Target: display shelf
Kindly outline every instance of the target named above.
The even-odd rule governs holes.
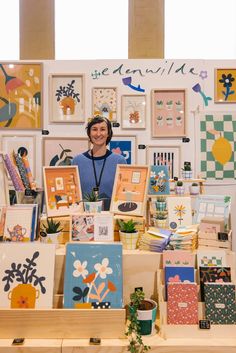
[[[62,351],[62,339],[26,339],[24,340],[24,344],[19,346],[12,345],[12,343],[14,336],[12,338],[4,339],[0,339],[0,353],[54,353],[61,353]]]
[[[126,314],[124,309],[93,310],[79,309],[52,309],[48,310],[32,309],[23,310],[21,309],[0,309],[0,338],[22,337],[27,338],[87,338],[91,337],[112,338],[123,338],[125,329],[125,318]]]

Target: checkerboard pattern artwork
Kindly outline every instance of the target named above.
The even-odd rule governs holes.
[[[209,114],[205,114],[201,116],[200,127],[200,141],[201,159],[200,164],[201,176],[202,178],[219,180],[226,179],[236,179],[236,113],[227,113],[216,112]],[[216,161],[212,153],[212,147],[216,140],[221,136],[228,140],[231,146],[232,150],[232,154],[230,160],[223,165]],[[216,136],[208,132],[210,130],[215,130],[222,134]]]

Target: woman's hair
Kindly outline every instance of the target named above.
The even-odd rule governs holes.
[[[98,115],[96,116],[88,122],[86,129],[87,130],[87,134],[90,140],[90,134],[92,126],[99,123],[105,122],[107,126],[108,132],[108,136],[106,142],[106,146],[109,143],[112,138],[113,134],[111,122],[106,118]]]

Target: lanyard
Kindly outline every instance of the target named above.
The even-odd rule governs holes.
[[[93,151],[91,149],[91,153],[93,166],[94,175],[96,184],[96,188],[94,188],[94,190],[98,195],[99,193],[99,188],[101,181],[101,180],[103,173],[106,161],[106,158],[108,157],[105,156],[102,167],[100,174],[99,179],[97,179],[96,169],[95,167],[95,163],[93,155]]]

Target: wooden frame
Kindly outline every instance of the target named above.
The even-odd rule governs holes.
[[[146,204],[146,200],[147,190],[149,178],[149,166],[129,165],[117,165],[115,180],[113,190],[110,210],[114,213],[119,214],[133,215],[140,216],[144,216]]]
[[[118,154],[122,154],[125,157],[127,164],[135,164],[136,162],[136,148],[137,144],[136,141],[136,137],[135,135],[129,136],[121,135],[117,135],[112,137],[112,139],[108,145],[108,149],[109,149],[113,152]]]
[[[145,129],[146,127],[146,99],[147,101],[146,95],[122,95],[121,98],[121,125],[123,129]]]
[[[42,128],[42,116],[43,112],[42,101],[42,89],[43,85],[42,80],[42,63],[4,62],[0,62],[0,88],[1,94],[0,101],[1,99],[0,120],[0,128],[9,130],[12,129],[22,129],[27,130],[38,129]]]
[[[152,109],[151,118],[152,136],[153,138],[172,137],[182,137],[186,136],[187,127],[186,126],[186,115],[187,111],[186,94],[186,89],[152,89]]]
[[[69,215],[76,212],[82,212],[83,207],[81,202],[82,196],[79,175],[77,166],[57,166],[53,167],[43,167],[44,186],[45,192],[45,197],[47,212],[48,217],[55,216],[62,216]]]
[[[71,161],[76,155],[84,152],[89,149],[89,143],[87,138],[77,137],[43,137],[43,147],[42,152],[43,164],[44,166],[71,165]]]
[[[175,177],[179,177],[180,175],[181,159],[181,147],[176,145],[169,146],[149,145],[147,146],[146,147],[146,164],[151,165],[166,165],[170,168],[168,168],[169,174],[170,179],[173,179]]]
[[[115,87],[93,87],[92,90],[92,116],[101,115],[99,116],[107,117],[110,121],[115,122],[117,119],[117,88]]]
[[[2,135],[1,140],[1,149],[10,156],[14,150],[15,153],[19,153],[19,149],[21,148],[20,153],[27,153],[26,155],[33,175],[35,178],[36,168],[36,136],[34,135]]]
[[[0,198],[0,206],[3,205],[9,205],[10,203],[9,192],[9,188],[7,176],[7,172],[6,171],[2,153],[0,152],[0,191],[1,189]]]
[[[58,74],[51,74],[49,77],[49,100],[50,104],[49,115],[49,119],[51,123],[80,123],[85,122],[85,79],[83,74],[63,73]]]
[[[214,95],[214,99],[215,103],[236,103],[236,68],[216,68],[215,71]]]

